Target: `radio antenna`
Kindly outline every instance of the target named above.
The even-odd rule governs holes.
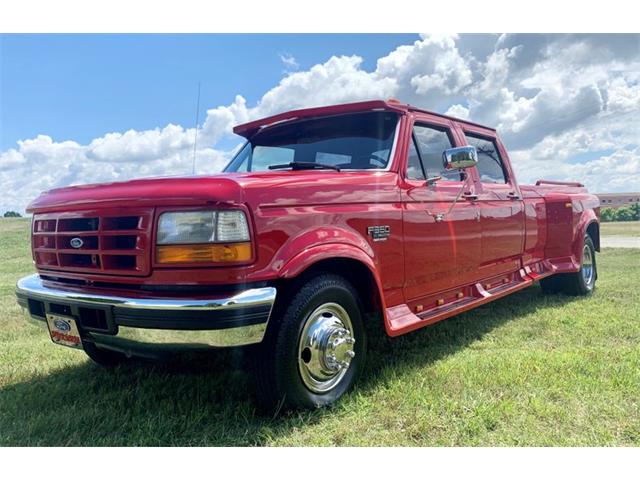
[[[198,84],[197,103],[196,110],[195,127],[194,144],[193,155],[192,170],[192,174],[195,174],[196,162],[197,140],[198,130],[199,108],[200,98],[201,84],[199,80]]]

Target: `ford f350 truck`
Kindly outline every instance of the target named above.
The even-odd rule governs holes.
[[[133,355],[150,355],[162,349],[245,346],[253,362],[258,398],[263,404],[307,408],[332,404],[353,384],[364,365],[366,351],[365,322],[382,322],[388,335],[396,337],[508,295],[540,281],[543,291],[582,295],[592,293],[597,276],[595,251],[599,251],[599,201],[580,184],[543,181],[530,185],[519,185],[503,144],[494,129],[391,101],[371,101],[292,111],[237,126],[233,130],[247,141],[219,175],[150,179],[62,188],[43,193],[27,209],[32,215],[32,252],[37,273],[18,281],[17,297],[29,320],[47,330],[55,343],[81,349],[102,366],[116,365]]]

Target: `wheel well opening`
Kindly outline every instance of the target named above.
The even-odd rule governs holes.
[[[333,258],[319,261],[315,263],[302,272],[295,280],[307,279],[320,273],[332,273],[344,277],[356,290],[359,296],[365,315],[372,314],[381,313],[381,301],[377,285],[373,275],[367,266],[358,260],[347,258]]]
[[[591,238],[594,244],[595,249],[599,252],[600,250],[600,242],[599,227],[598,223],[595,222],[588,225],[586,232]]]

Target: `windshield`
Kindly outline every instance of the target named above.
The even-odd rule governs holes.
[[[389,160],[399,115],[391,112],[366,112],[298,121],[274,126],[259,132],[250,139],[224,170],[228,172],[244,172],[267,171],[270,166],[288,164],[292,162],[303,162],[334,166],[343,169],[386,169]]]

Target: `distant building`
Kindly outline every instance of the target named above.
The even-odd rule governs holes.
[[[595,194],[599,197],[602,207],[614,208],[618,208],[624,206],[628,206],[632,205],[636,203],[640,203],[640,193],[636,192],[634,193],[613,193]]]

